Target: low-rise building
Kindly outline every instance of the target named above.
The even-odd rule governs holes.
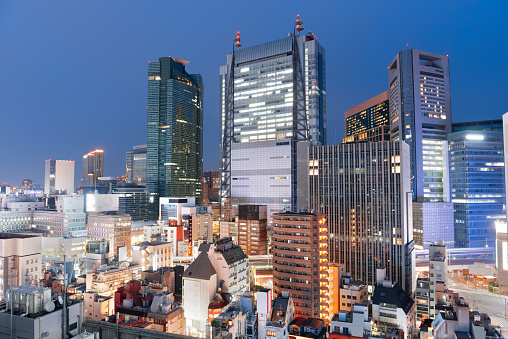
[[[274,300],[269,321],[266,322],[265,329],[265,333],[259,332],[258,338],[263,339],[289,339],[289,325],[294,319],[295,312],[293,300],[288,291],[282,291],[281,296]]]
[[[132,247],[132,260],[133,264],[140,265],[142,270],[143,271],[150,270],[155,271],[162,267],[169,267],[173,266],[172,259],[172,255],[171,251],[172,247],[171,243],[167,242],[144,242],[139,244]]]
[[[127,256],[132,256],[131,247],[131,217],[128,215],[94,214],[90,214],[88,218],[88,239],[97,240],[107,239],[111,240],[110,245],[115,256],[118,256],[118,247],[127,247]]]
[[[86,214],[84,211],[84,195],[57,195],[55,201],[55,210],[39,209],[33,212],[33,224],[36,229],[49,235],[58,237],[62,236],[83,237],[87,237],[86,220]]]
[[[334,315],[330,323],[329,330],[329,339],[342,339],[344,335],[355,337],[370,337],[371,333],[371,319],[369,316],[369,308],[367,304],[360,303],[356,303],[350,311],[342,310],[337,314]]]
[[[97,320],[101,321],[110,316],[115,314],[114,298],[110,296],[101,296],[100,294],[93,292],[85,292],[83,296],[84,303],[85,307],[85,319]]]
[[[374,335],[385,335],[386,331],[397,330],[402,330],[404,339],[411,337],[411,331],[414,325],[413,299],[398,285],[400,284],[385,280],[380,284],[375,287],[372,299],[372,314],[373,326],[372,331]]]
[[[368,300],[368,296],[367,287],[360,281],[353,281],[350,276],[342,277],[342,285],[340,289],[340,310],[350,311],[353,309],[353,305],[357,303],[364,303]]]

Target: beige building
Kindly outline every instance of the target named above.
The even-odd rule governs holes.
[[[114,256],[118,255],[118,247],[123,247],[124,245],[127,249],[127,256],[132,256],[131,245],[131,217],[128,215],[117,215],[95,214],[90,214],[88,218],[88,239],[98,240],[107,239],[111,240],[110,245],[113,250]]]
[[[107,316],[114,315],[114,309],[115,311],[114,302],[114,298],[110,296],[105,297],[93,292],[85,292],[84,295],[85,315],[85,319],[97,320],[98,321],[104,320]]]
[[[132,251],[132,262],[137,265],[140,265],[142,271],[150,270],[151,271],[155,271],[162,267],[169,267],[173,266],[172,263],[172,252],[171,254],[172,244],[169,242],[143,242],[143,243],[133,246]]]
[[[354,304],[367,302],[368,296],[367,287],[360,281],[352,281],[351,277],[342,277],[342,285],[340,289],[340,311],[344,310],[348,312],[353,310]]]
[[[130,280],[137,280],[141,278],[141,270],[140,266],[132,266],[127,268],[115,268],[104,271],[88,273],[87,272],[85,280],[87,292],[96,292],[104,296],[113,296],[115,291]]]
[[[283,290],[289,290],[294,300],[295,315],[308,318],[310,317],[326,319],[330,319],[330,309],[333,309],[329,295],[328,238],[328,230],[324,214],[308,213],[275,213],[273,217],[272,245],[273,253],[273,288],[276,296],[280,296]]]
[[[42,278],[42,237],[34,235],[7,233],[0,233],[0,301],[5,299],[5,292],[12,286],[35,284]]]

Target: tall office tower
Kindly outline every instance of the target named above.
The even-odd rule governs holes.
[[[364,281],[371,293],[376,281],[376,268],[385,267],[387,279],[398,282],[410,294],[415,289],[412,214],[411,206],[409,145],[401,141],[369,143],[350,143],[331,146],[314,146],[309,148],[309,160],[306,164],[309,168],[309,208],[328,217],[330,262],[344,263],[346,272],[351,273],[352,279]]]
[[[390,64],[388,72],[389,82],[389,90],[390,128],[391,140],[403,140],[410,146],[411,176],[411,190],[413,198],[415,240],[417,245],[427,248],[429,244],[443,239],[448,247],[453,247],[453,205],[450,201],[447,135],[451,132],[451,113],[449,63],[448,57],[443,55],[411,49],[400,51]]]
[[[272,213],[296,209],[297,186],[297,143],[309,141],[314,144],[326,143],[326,99],[325,76],[325,50],[318,42],[314,34],[310,32],[304,35],[295,34],[282,39],[234,51],[227,55],[227,64],[220,67],[222,131],[222,160],[221,179],[222,220],[230,221],[232,217],[226,202],[236,199],[242,204],[267,205],[268,221],[270,226]],[[302,31],[301,21],[297,18],[297,32]],[[240,46],[240,38],[237,32],[236,47]]]
[[[118,211],[123,214],[127,214],[131,216],[131,222],[150,221],[149,210],[149,193],[147,187],[139,187],[134,184],[122,183],[123,184],[118,184],[111,188],[111,193],[119,196],[119,200]]]
[[[454,220],[455,246],[468,248],[479,247],[495,247],[496,235],[495,221],[506,221],[505,200],[505,188],[503,142],[503,131],[492,130],[495,125],[501,124],[500,119],[496,122],[478,122],[478,130],[473,130],[471,126],[466,129],[452,133],[448,136],[450,152],[451,184],[452,201],[454,205]]]
[[[444,202],[449,201],[447,146],[447,136],[451,131],[451,114],[449,68],[448,57],[438,54],[409,49],[398,53],[391,63],[389,69],[389,97],[391,136],[391,140],[404,140],[410,146],[411,160],[411,188],[414,201],[423,202]]]
[[[343,143],[362,141],[390,141],[389,106],[389,90],[382,93],[362,103],[349,109],[345,113],[345,138],[343,138]]]
[[[104,162],[104,150],[96,149],[83,156],[83,175],[81,183],[82,186],[96,186],[99,178],[103,176]]]
[[[147,145],[139,145],[134,147],[131,151],[126,152],[126,175],[128,183],[134,183],[138,185],[146,185],[146,169],[147,149]]]
[[[203,119],[203,81],[200,74],[190,74],[186,72],[187,61],[169,57],[162,57],[158,61],[149,63],[148,70],[148,107],[147,144],[147,185],[150,192],[155,198],[181,196],[195,197],[198,204],[200,203],[202,165]],[[156,219],[158,204],[156,200],[152,214]]]
[[[56,193],[61,194],[70,194],[74,193],[74,170],[75,160],[59,160],[45,159],[45,171],[44,194],[49,195]]]
[[[290,290],[295,301],[295,314],[305,317],[311,317],[329,319],[329,310],[331,303],[329,299],[328,234],[325,215],[316,213],[278,213],[274,215],[273,236],[273,267],[274,293],[279,297],[284,290]]]

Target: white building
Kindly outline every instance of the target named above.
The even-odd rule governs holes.
[[[14,195],[1,195],[0,196],[0,232],[17,232],[30,230],[32,228],[33,216],[33,211],[45,208],[44,207],[44,202],[34,196],[22,195],[18,196]]]
[[[86,224],[86,214],[84,211],[84,195],[60,195],[55,198],[56,210],[38,210],[33,212],[33,224],[38,230],[49,233],[50,236],[62,236],[85,237],[87,236]]]
[[[86,237],[42,237],[42,252],[44,257],[49,258],[54,258],[63,259],[64,254],[68,259],[73,258],[81,258],[85,256],[85,247]]]
[[[172,267],[173,263],[171,250],[172,248],[171,243],[167,242],[144,242],[137,245],[132,246],[132,260],[133,264],[140,265],[143,272],[149,270],[153,271],[157,271],[161,267]]]
[[[85,319],[97,320],[99,321],[103,320],[109,316],[114,315],[114,298],[110,296],[101,296],[100,294],[93,292],[85,292],[83,295],[85,310]]]
[[[337,314],[334,315],[330,323],[329,332],[329,338],[333,339],[335,338],[334,334],[342,334],[357,337],[369,337],[371,332],[371,321],[367,304],[358,303],[353,305],[351,311],[342,310]]]
[[[413,299],[402,289],[398,283],[394,283],[385,279],[383,282],[375,287],[374,294],[372,298],[372,318],[374,325],[372,330],[375,335],[387,330],[399,330],[403,331],[404,339],[411,338],[410,332],[414,323],[413,314]]]
[[[63,332],[69,333],[73,336],[78,335],[82,330],[82,326],[84,319],[84,309],[82,300],[67,300],[67,318],[68,320],[65,332],[62,324],[63,318],[63,308],[55,308],[55,301],[51,301],[51,289],[32,286],[20,286],[12,289],[8,294],[13,296],[13,310],[14,315],[11,318],[10,309],[10,303],[6,302],[5,308],[0,309],[0,338],[61,338]]]
[[[60,194],[70,194],[74,193],[74,170],[75,160],[61,160],[45,159],[45,170],[44,193],[46,195],[50,195],[55,193]]]
[[[184,312],[186,325],[186,334],[194,336],[204,336],[206,328],[208,324],[208,307],[211,301],[214,297],[217,291],[218,283],[217,273],[206,252],[201,252],[198,256],[185,271],[182,278],[182,305]]]
[[[218,240],[217,240],[215,244],[201,244],[199,248],[199,252],[207,252],[210,259],[217,273],[218,279],[222,283],[220,286],[223,292],[230,293],[234,300],[246,291],[248,287],[247,270],[248,265],[247,256],[239,245],[233,243],[232,238],[223,238]]]
[[[264,333],[258,326],[258,339],[289,339],[288,325],[294,320],[294,305],[293,300],[288,291],[283,291],[281,297],[275,298],[271,312],[270,319],[266,323]]]
[[[34,235],[4,233],[0,233],[0,300],[4,300],[7,289],[12,286],[18,286],[38,282],[42,277],[42,238]]]

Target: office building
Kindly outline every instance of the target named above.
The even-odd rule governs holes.
[[[462,122],[452,123],[452,132],[456,132],[466,130],[483,130],[496,131],[503,132],[503,119],[495,119],[493,120],[474,121]]]
[[[311,142],[315,144],[322,144],[326,142],[326,96],[325,73],[325,51],[312,32],[307,34],[291,35],[285,38],[237,50],[227,55],[227,64],[220,67],[222,133],[221,198],[223,203],[221,220],[229,221],[234,217],[229,210],[230,199],[237,199],[240,204],[266,205],[269,229],[273,213],[296,209],[297,188],[296,184],[297,144],[301,142]],[[240,47],[239,32],[235,40]],[[299,18],[298,33],[302,28]]]
[[[150,221],[149,209],[152,204],[150,202],[150,198],[148,188],[130,183],[120,183],[111,188],[111,193],[119,196],[118,201],[119,202],[118,209],[119,213],[130,215],[132,222]]]
[[[32,190],[34,186],[34,184],[32,180],[30,179],[24,179],[21,184],[21,188],[23,191],[28,190]]]
[[[0,200],[0,232],[21,232],[28,231],[31,229],[33,222],[33,211],[45,208],[43,199],[27,195],[13,195],[4,195]]]
[[[83,156],[83,174],[81,184],[81,186],[97,186],[99,178],[103,177],[104,163],[104,151],[100,149],[96,149]]]
[[[45,159],[45,170],[44,193],[45,195],[58,194],[70,194],[74,193],[74,170],[75,160],[61,160]]]
[[[472,129],[475,125],[471,123],[461,131],[453,132],[448,136],[450,152],[451,184],[451,193],[454,206],[454,220],[455,246],[468,248],[481,247],[494,247],[496,237],[495,222],[506,219],[505,177],[503,147],[503,132],[495,129],[496,121],[491,122],[477,122],[478,130]],[[487,129],[489,124],[491,129]]]
[[[118,247],[126,247],[127,251],[127,256],[131,257],[131,217],[128,215],[112,215],[91,213],[88,217],[88,239],[95,240],[110,239],[110,245],[115,256],[119,254]]]
[[[429,247],[429,291],[430,289],[429,298],[430,296],[429,305],[429,312],[432,319],[437,314],[436,307],[439,301],[436,294],[436,290],[439,284],[446,285],[447,283],[447,277],[448,271],[447,258],[446,251],[447,247],[442,241],[435,244],[431,244]]]
[[[349,109],[345,113],[345,137],[342,142],[361,141],[389,141],[389,92],[386,91],[360,104]],[[380,128],[381,126],[385,126],[385,128]]]
[[[294,304],[295,314],[306,318],[313,317],[328,319],[331,302],[329,294],[328,249],[328,228],[325,215],[316,213],[276,213],[274,219],[272,240],[273,254],[273,287],[275,295],[280,296],[284,290],[291,290],[292,295],[295,299]]]
[[[146,185],[146,167],[147,149],[147,145],[139,145],[134,147],[131,151],[126,152],[126,177],[127,183],[133,183],[139,185]]]
[[[428,250],[429,245],[441,241],[450,248],[454,248],[454,203],[450,202],[413,202],[412,211],[413,209],[413,225],[415,245]]]
[[[201,191],[203,124],[203,81],[201,75],[186,73],[187,61],[164,56],[157,61],[148,63],[148,109],[146,177],[147,186],[155,198],[185,196],[197,198],[198,205],[200,201]],[[154,211],[159,207],[156,201],[154,205]]]
[[[240,205],[239,208],[238,233],[238,239],[237,241],[247,255],[264,255],[268,254],[267,220],[266,206],[262,205]]]
[[[411,189],[414,201],[423,202],[449,202],[447,143],[447,136],[451,131],[451,124],[452,116],[451,111],[449,65],[448,57],[443,55],[411,49],[407,49],[398,53],[389,65],[389,100],[391,135],[391,140],[403,140],[410,146],[411,176]]]
[[[39,209],[33,212],[33,226],[39,231],[53,237],[65,236],[80,237],[87,237],[86,222],[86,214],[84,211],[84,195],[60,195],[56,197],[54,210],[44,209]]]
[[[6,233],[0,233],[0,267],[2,268],[0,271],[0,301],[5,300],[7,290],[11,287],[38,282],[42,275],[42,237],[34,235]]]
[[[156,271],[162,267],[169,267],[173,266],[172,261],[171,244],[168,242],[162,242],[143,242],[137,245],[132,246],[132,262],[137,265],[141,266],[142,271]]]
[[[308,149],[308,161],[301,165],[308,166],[309,194],[310,200],[307,208],[326,215],[329,232],[329,252],[330,262],[344,263],[346,272],[350,273],[353,280],[358,280],[366,283],[370,294],[375,285],[377,268],[386,267],[388,279],[399,283],[410,294],[414,289],[414,264],[412,217],[409,172],[409,146],[401,141],[370,143],[350,143],[331,146],[313,146]]]
[[[220,182],[220,171],[207,171],[202,174],[203,196],[202,196],[204,202],[206,198],[210,202],[218,202],[219,200],[221,183]]]
[[[508,230],[506,222],[496,222],[496,265],[497,269],[498,285],[503,288],[501,290],[506,291],[508,287]]]

